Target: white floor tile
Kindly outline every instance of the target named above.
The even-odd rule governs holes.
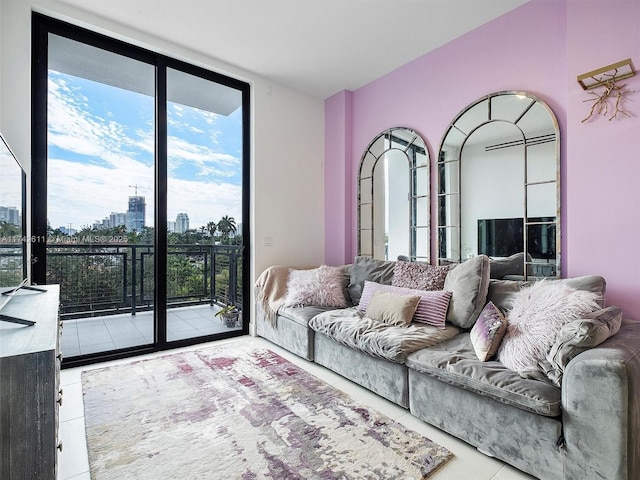
[[[69,479],[89,471],[88,457],[85,436],[84,416],[76,419],[66,421],[60,423],[59,436],[63,446],[62,450],[59,454],[58,462],[59,468],[59,478],[64,480]]]
[[[82,388],[81,383],[73,383],[66,385],[62,384],[61,387],[63,391],[62,398],[62,404],[59,411],[59,419],[61,423],[70,420],[84,417],[84,412],[82,392]]]

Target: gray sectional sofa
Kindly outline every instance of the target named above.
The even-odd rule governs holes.
[[[285,277],[273,275],[265,282],[264,275],[257,284],[257,334],[301,357],[324,366],[409,410],[415,416],[465,441],[478,449],[540,479],[588,480],[640,480],[640,323],[623,318],[617,307],[604,307],[605,280],[599,275],[559,280],[573,288],[601,294],[603,309],[589,321],[597,327],[585,335],[583,323],[575,327],[582,332],[581,343],[558,339],[553,353],[564,363],[561,373],[549,371],[549,379],[523,377],[497,360],[480,361],[473,348],[469,331],[488,301],[507,311],[512,295],[525,284],[521,281],[490,278],[490,259],[481,255],[452,268],[445,279],[444,289],[452,292],[446,318],[446,328],[422,326],[380,328],[367,320],[354,305],[343,308],[310,306],[273,308],[265,299],[264,288],[283,293]],[[394,263],[356,257],[354,264],[343,267],[345,295],[357,306],[364,279],[385,284],[390,284]]]

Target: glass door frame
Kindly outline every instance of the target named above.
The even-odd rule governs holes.
[[[155,66],[155,144],[154,165],[155,171],[154,208],[154,340],[152,344],[78,356],[63,361],[63,367],[76,366],[201,343],[208,341],[248,334],[249,322],[244,320],[241,330],[172,341],[167,341],[167,257],[168,249],[167,234],[167,103],[167,68],[179,70],[241,91],[242,99],[242,237],[242,311],[248,313],[250,297],[249,277],[250,269],[250,197],[250,85],[245,82],[144,49],[35,12],[32,16],[32,125],[31,146],[32,156],[30,182],[31,239],[47,239],[47,164],[48,148],[47,144],[48,58],[48,34],[53,34],[65,37]],[[46,284],[47,245],[45,240],[30,243],[28,257],[31,264],[31,283],[36,284]]]

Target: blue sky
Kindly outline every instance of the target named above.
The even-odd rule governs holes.
[[[153,226],[154,146],[153,97],[55,72],[49,71],[48,136],[48,217],[52,228],[61,226],[79,229],[107,216],[112,212],[126,212],[128,196],[135,194],[134,184],[138,186],[138,194],[146,197],[146,226]],[[175,220],[177,213],[188,213],[192,229],[229,215],[241,224],[242,178],[242,111],[238,109],[227,117],[171,102],[168,106],[168,220]]]

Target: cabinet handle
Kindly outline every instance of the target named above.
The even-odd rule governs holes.
[[[61,453],[63,449],[63,443],[61,442],[59,442],[57,446],[57,448]]]
[[[58,397],[57,402],[59,405],[60,406],[62,406],[63,402],[63,391],[62,387],[59,391],[59,393]]]

